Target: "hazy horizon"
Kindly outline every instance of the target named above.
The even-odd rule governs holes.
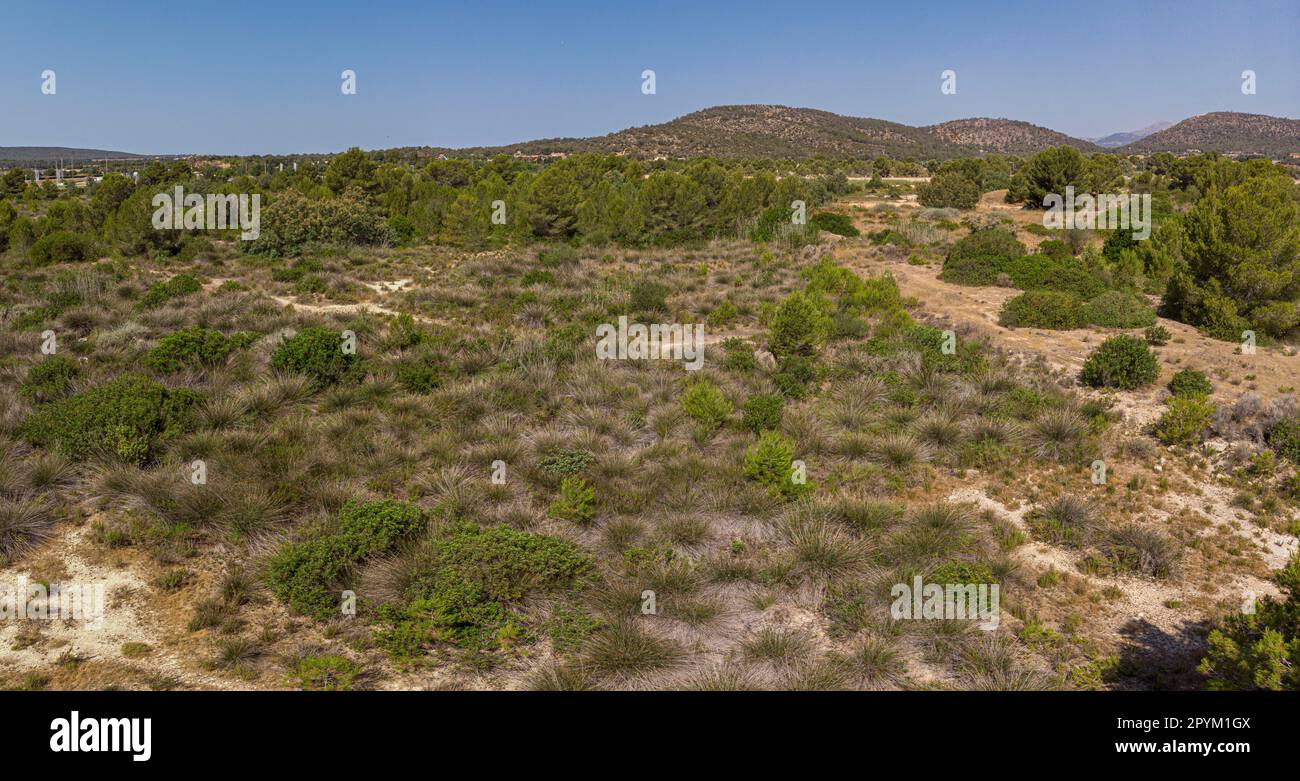
[[[660,123],[710,106],[759,103],[817,109],[920,126],[966,117],[1001,117],[1025,121],[1080,138],[1095,138],[1220,110],[1300,118],[1300,7],[1294,2],[1265,2],[1234,8],[1207,2],[1155,3],[1138,10],[1109,0],[1092,4],[1086,17],[1065,19],[1026,2],[985,9],[938,1],[904,8],[828,2],[813,17],[774,3],[720,4],[707,9],[672,1],[624,9],[586,2],[559,2],[544,8],[509,2],[486,8],[288,2],[274,8],[242,2],[218,9],[177,7],[162,15],[133,0],[104,8],[86,3],[15,3],[5,14],[17,36],[0,55],[0,99],[7,108],[0,145],[85,147],[143,154],[251,154],[330,153],[356,145],[364,148],[497,146],[544,138],[597,136],[635,126]],[[941,72],[956,70],[957,94],[940,93]],[[1257,93],[1241,94],[1241,71],[1256,71]],[[341,72],[356,71],[356,95],[341,94]],[[41,94],[43,70],[56,72],[57,93]],[[656,71],[656,94],[641,93],[643,70]]]

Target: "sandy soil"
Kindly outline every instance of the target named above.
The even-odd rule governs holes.
[[[16,565],[0,570],[0,583],[14,584],[22,581],[104,588],[103,616],[98,621],[67,619],[0,622],[0,670],[8,673],[38,670],[52,677],[51,688],[144,688],[152,678],[172,678],[171,688],[239,688],[196,667],[193,644],[184,628],[199,593],[193,586],[172,594],[163,594],[146,581],[162,569],[145,561],[137,551],[108,549],[91,539],[91,522],[80,525],[66,525],[57,537]]]

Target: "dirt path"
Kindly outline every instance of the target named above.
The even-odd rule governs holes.
[[[263,294],[281,306],[288,306],[304,312],[323,315],[353,315],[369,313],[392,317],[402,313],[383,304],[371,301],[344,303],[314,303],[304,302],[294,296],[276,295],[263,291]],[[392,281],[362,282],[360,283],[382,297],[411,290],[413,280],[406,278]],[[210,292],[231,279],[225,278],[213,278],[203,285],[205,292]],[[407,312],[415,321],[431,324],[447,324],[442,321],[412,312]]]

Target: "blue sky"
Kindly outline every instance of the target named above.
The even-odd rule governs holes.
[[[780,103],[922,125],[967,116],[1009,116],[1079,136],[1097,136],[1220,109],[1300,118],[1300,0],[1125,2],[1098,0],[1085,4],[832,0],[818,2],[484,1],[464,3],[306,0],[204,3],[108,2],[4,2],[0,69],[0,145],[80,146],[146,153],[272,153],[336,151],[348,147],[496,145],[542,137],[594,135],[665,120],[715,104]],[[357,71],[357,95],[341,95],[340,74],[346,67]],[[642,95],[640,73],[647,68],[657,71],[657,94]],[[41,73],[46,68],[57,73],[57,95],[41,95]],[[957,71],[957,95],[940,94],[940,72]],[[1257,72],[1257,95],[1240,93],[1243,69]]]

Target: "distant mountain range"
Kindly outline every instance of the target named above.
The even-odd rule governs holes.
[[[641,157],[805,158],[809,157],[946,159],[994,152],[1024,154],[1063,144],[1094,152],[1102,150],[1091,143],[1024,122],[1004,119],[966,119],[925,127],[916,127],[880,119],[852,117],[815,109],[767,105],[734,105],[707,108],[661,124],[636,127],[593,138],[553,138],[502,146],[439,151],[485,154],[516,153],[535,155],[583,152],[624,153]]]
[[[1134,131],[1113,133],[1100,138],[1088,139],[1097,145],[1106,148],[1117,148],[1133,143],[1161,130],[1171,127],[1173,123],[1163,121],[1159,121],[1148,126]]]
[[[0,145],[0,163],[8,164],[23,163],[32,165],[57,163],[60,159],[68,164],[93,160],[114,159],[137,159],[151,156],[108,150],[61,147],[21,146],[6,147]]]
[[[1163,151],[1178,153],[1213,151],[1234,154],[1246,154],[1282,157],[1300,153],[1300,120],[1265,115],[1230,112],[1215,112],[1192,117],[1127,145],[1118,150],[1127,153],[1149,153]]]
[[[846,116],[820,110],[769,105],[714,106],[664,123],[630,128],[598,137],[544,139],[500,146],[457,149],[420,147],[419,154],[501,154],[543,155],[588,152],[620,153],[643,158],[687,158],[709,156],[724,158],[801,158],[816,157],[868,159],[880,156],[922,160],[998,154],[1029,155],[1051,147],[1069,145],[1087,153],[1109,151],[1119,154],[1218,152],[1281,158],[1300,153],[1300,120],[1265,115],[1222,112],[1202,114],[1172,125],[1161,122],[1136,131],[1113,134],[1090,142],[1026,122],[1002,118],[968,118],[919,127],[878,119]],[[57,147],[0,147],[0,162],[33,164],[51,161],[146,157],[129,153]]]
[[[586,152],[623,153],[640,157],[690,158],[698,156],[804,158],[816,156],[847,158],[895,157],[923,160],[1000,153],[1026,156],[1050,147],[1068,145],[1089,153],[1112,151],[1118,154],[1203,151],[1282,157],[1300,152],[1300,120],[1261,115],[1218,112],[1200,115],[1173,125],[1162,122],[1128,133],[1117,133],[1092,142],[1021,121],[1002,118],[971,118],[918,127],[877,119],[845,116],[821,110],[770,105],[733,105],[704,109],[664,123],[633,128],[591,138],[552,138],[494,147],[428,150],[434,152],[483,154],[516,153],[531,155]]]

